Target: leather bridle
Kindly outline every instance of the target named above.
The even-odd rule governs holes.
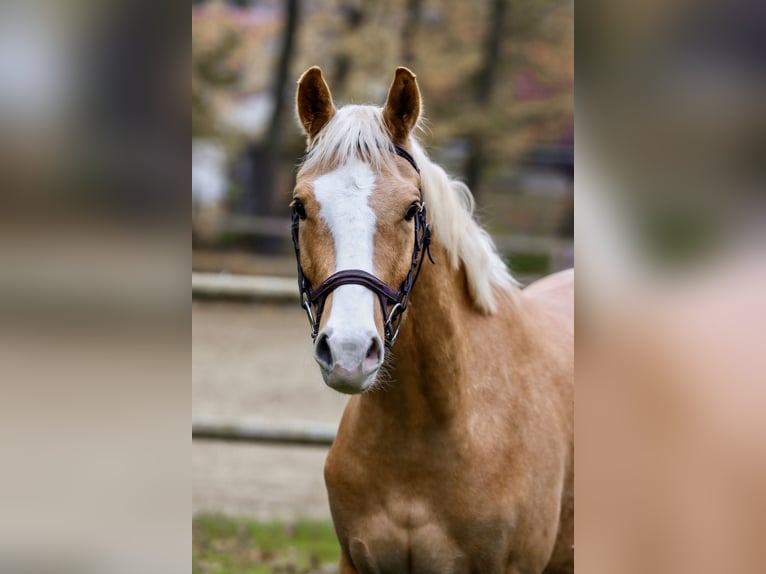
[[[334,273],[314,289],[305,276],[300,262],[299,227],[300,218],[295,206],[292,210],[292,237],[297,261],[298,281],[301,303],[307,314],[311,328],[312,339],[316,339],[327,296],[340,286],[354,284],[368,288],[377,295],[385,322],[384,327],[386,348],[391,349],[398,335],[403,313],[407,308],[411,292],[421,270],[425,253],[434,264],[430,251],[431,231],[426,219],[426,208],[422,194],[422,187],[419,186],[420,200],[418,209],[414,216],[414,244],[410,269],[406,277],[397,291],[370,273],[358,269],[344,270]],[[395,153],[407,161],[420,175],[420,170],[411,154],[400,145],[393,143]]]

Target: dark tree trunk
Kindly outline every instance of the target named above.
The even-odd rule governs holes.
[[[465,182],[474,195],[474,198],[478,198],[478,191],[482,178],[482,171],[484,156],[483,143],[481,134],[475,132],[470,134],[467,139],[468,145],[467,144],[468,153],[466,159],[464,171]]]
[[[273,157],[277,157],[281,149],[282,135],[284,131],[284,111],[287,98],[287,86],[291,85],[290,68],[295,50],[295,42],[300,10],[300,0],[286,0],[286,20],[283,38],[282,48],[276,69],[272,95],[274,103],[274,108],[267,135],[266,143]]]
[[[345,14],[346,26],[345,35],[351,35],[356,33],[366,20],[365,3],[363,0],[346,0],[341,6],[341,11]],[[350,54],[344,52],[340,52],[335,56],[334,68],[332,72],[332,83],[334,92],[340,94],[345,92],[346,86],[352,66],[352,59]]]
[[[493,0],[488,22],[488,32],[484,49],[483,66],[479,73],[479,80],[477,86],[477,101],[481,104],[485,104],[489,101],[495,84],[500,52],[500,46],[504,25],[507,4],[507,0]]]
[[[286,16],[281,51],[277,61],[272,88],[272,99],[274,107],[264,141],[258,144],[253,144],[247,152],[247,156],[250,163],[249,178],[247,186],[250,197],[244,198],[243,206],[248,213],[261,216],[281,215],[279,199],[281,195],[279,188],[282,144],[286,116],[285,109],[288,98],[288,88],[291,84],[290,72],[291,64],[295,50],[295,42],[300,12],[300,0],[285,0]],[[269,253],[278,252],[283,242],[279,237],[263,237],[256,240],[254,247],[258,250]]]
[[[486,108],[490,101],[496,82],[497,71],[500,58],[500,46],[503,32],[507,6],[507,0],[493,0],[491,9],[488,14],[486,42],[484,46],[482,65],[478,73],[476,81],[475,102],[479,109]],[[485,159],[484,146],[482,140],[483,136],[478,129],[468,134],[468,156],[466,160],[465,173],[466,182],[476,197],[481,184]]]
[[[408,0],[406,20],[402,29],[402,62],[405,66],[412,67],[415,63],[416,49],[415,51],[414,40],[421,16],[422,8],[422,0]]]

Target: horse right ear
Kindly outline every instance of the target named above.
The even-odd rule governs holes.
[[[314,66],[308,69],[299,79],[296,101],[297,113],[302,126],[310,144],[320,131],[334,115],[336,111],[329,88],[326,83],[318,66]]]

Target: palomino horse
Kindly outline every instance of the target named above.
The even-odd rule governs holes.
[[[298,84],[297,112],[308,139],[308,150],[298,174],[293,200],[293,230],[302,300],[311,320],[315,357],[327,385],[351,396],[324,468],[330,507],[342,551],[340,573],[420,574],[573,572],[573,274],[563,271],[521,290],[511,278],[487,235],[472,219],[473,200],[468,189],[431,162],[412,134],[420,114],[420,93],[413,73],[398,67],[384,107],[350,105],[337,110],[319,67],[305,71]]]

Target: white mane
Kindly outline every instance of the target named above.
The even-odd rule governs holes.
[[[462,263],[466,274],[469,292],[475,305],[484,312],[493,313],[497,310],[496,295],[501,294],[511,295],[516,282],[499,256],[489,235],[473,218],[474,200],[470,191],[464,183],[451,179],[441,167],[432,162],[416,139],[411,136],[409,143],[412,154],[421,171],[422,190],[429,214],[429,218],[436,240],[443,245],[450,257],[450,265],[457,270]],[[320,132],[305,157],[302,167],[309,170],[327,170],[343,165],[354,158],[360,158],[370,163],[374,170],[384,167],[394,169],[396,153],[383,121],[382,109],[372,106],[349,105],[340,109]]]

